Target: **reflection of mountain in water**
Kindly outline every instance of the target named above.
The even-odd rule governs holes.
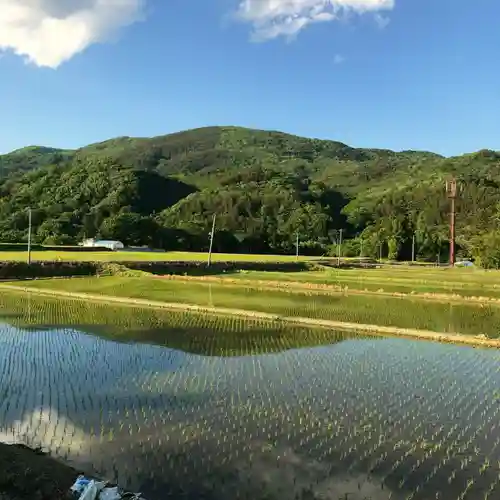
[[[295,348],[322,345],[328,345],[355,337],[352,333],[335,332],[330,330],[293,326],[275,321],[228,317],[217,317],[213,315],[162,311],[163,310],[99,304],[84,301],[37,297],[30,294],[6,294],[0,292],[0,320],[21,328],[38,329],[56,327],[72,327],[80,331],[119,341],[153,343],[183,351],[212,356],[237,356],[270,352],[276,352]]]
[[[94,471],[133,490],[142,490],[150,500],[169,497],[194,499],[282,498],[370,499],[404,499],[416,491],[413,499],[458,498],[472,476],[469,498],[482,498],[493,484],[492,498],[500,494],[497,470],[493,466],[478,473],[487,459],[493,464],[500,459],[500,436],[495,424],[500,414],[495,393],[500,385],[499,352],[396,339],[347,339],[327,346],[330,333],[319,329],[320,341],[313,347],[293,348],[301,330],[312,345],[314,330],[296,329],[289,340],[283,327],[276,335],[266,333],[262,324],[253,330],[252,322],[146,311],[114,307],[106,317],[101,306],[84,306],[80,302],[32,301],[30,316],[9,317],[9,324],[61,324],[78,313],[79,321],[99,330],[100,337],[82,333],[75,327],[24,330],[4,324],[0,329],[0,437],[41,445],[84,466],[92,463]],[[140,337],[147,330],[149,314],[167,345],[187,345],[182,337],[191,335],[187,326],[172,330],[161,326],[191,322],[195,331],[186,350],[130,342],[129,331]],[[252,355],[253,342],[261,342],[261,353]],[[101,337],[113,336],[129,342],[114,342]],[[247,337],[252,340],[247,345],[240,340]]]
[[[292,481],[290,487],[306,491],[312,482],[324,489],[331,468],[324,464],[311,465],[316,459],[295,449],[299,443],[294,436],[278,444],[270,430],[317,419],[312,413],[328,411],[329,402],[325,399],[311,400],[311,389],[317,386],[322,369],[313,362],[327,357],[339,373],[355,365],[349,350],[336,354],[330,347],[290,350],[283,353],[238,357],[200,356],[157,346],[112,342],[80,333],[73,329],[23,331],[3,325],[0,329],[0,343],[7,359],[0,377],[0,392],[3,396],[0,408],[1,437],[5,440],[20,440],[32,446],[40,446],[81,466],[93,465],[93,471],[120,480],[123,484],[148,491],[154,496],[167,486],[173,495],[186,491],[196,499],[201,491],[216,498],[226,498],[241,491],[254,492],[254,481],[259,478],[261,489],[277,495],[274,481]],[[358,354],[372,349],[376,341],[358,347]],[[363,481],[362,492],[367,488]]]

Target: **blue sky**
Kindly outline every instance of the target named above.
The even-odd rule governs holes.
[[[0,0],[0,153],[32,144],[71,148],[121,135],[149,136],[209,125],[236,125],[285,131],[302,135],[339,140],[354,146],[432,150],[449,156],[485,148],[500,149],[500,68],[498,64],[500,3],[496,0],[477,0],[473,3],[458,0],[210,0],[194,2],[178,0]]]

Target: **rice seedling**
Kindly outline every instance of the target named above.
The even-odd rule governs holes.
[[[246,271],[234,274],[229,277],[215,278],[225,283],[232,282],[238,282],[253,286],[264,286],[265,284],[282,287],[319,289],[323,287],[336,287],[346,292],[350,290],[366,291],[372,293],[381,292],[410,294],[414,293],[427,294],[449,294],[465,297],[481,296],[486,297],[500,297],[500,275],[496,272],[478,270],[424,268],[418,267],[395,266],[378,269],[343,269],[325,268],[319,271],[285,272]],[[192,281],[198,281],[200,277],[191,277]],[[205,279],[214,280],[213,276]]]
[[[50,300],[16,294],[0,296],[3,318],[0,327],[0,439],[17,440],[36,446],[134,490],[140,490],[153,500],[169,496],[193,498],[294,498],[311,497],[427,500],[431,498],[494,498],[500,494],[500,433],[498,423],[499,352],[405,340],[350,336],[333,331],[291,327],[275,322],[87,304],[83,302]]]
[[[71,292],[78,292],[136,298],[148,300],[257,311],[291,317],[295,316],[338,321],[354,324],[358,323],[407,328],[421,329],[449,333],[458,333],[476,336],[481,335],[492,338],[497,338],[500,330],[500,307],[494,304],[441,302],[420,300],[412,297],[372,296],[345,293],[331,294],[319,294],[302,290],[266,290],[246,287],[227,286],[220,284],[197,283],[156,279],[142,279],[122,277],[67,279],[33,281],[30,286],[38,288],[56,289]],[[227,318],[226,323],[227,327],[231,327],[231,321],[239,321],[234,318]],[[251,343],[249,347],[257,347],[259,343]],[[143,324],[147,326],[147,318]]]

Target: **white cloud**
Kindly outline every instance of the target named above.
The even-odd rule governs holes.
[[[344,61],[345,63],[345,57],[340,54],[336,54],[334,57],[333,61],[335,65],[342,64]]]
[[[393,10],[396,0],[242,0],[237,13],[239,18],[252,24],[254,28],[253,36],[254,40],[264,40],[283,36],[292,37],[305,27],[313,23],[331,21],[339,18],[342,14],[352,12],[361,14],[370,12],[378,15],[378,20],[387,19],[379,15],[381,11]]]
[[[10,50],[38,66],[55,68],[95,43],[104,41],[114,34],[116,30],[140,19],[144,0],[0,0],[0,51]]]
[[[375,19],[376,22],[380,29],[385,29],[388,25],[390,23],[390,19],[387,17],[380,14],[376,14]]]

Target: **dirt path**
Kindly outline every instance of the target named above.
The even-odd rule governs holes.
[[[119,297],[106,295],[69,292],[59,290],[24,287],[0,284],[0,289],[18,292],[30,292],[38,295],[91,301],[103,303],[156,308],[178,311],[188,311],[218,315],[244,317],[274,321],[280,321],[292,324],[315,327],[322,327],[337,330],[366,333],[375,335],[398,336],[410,338],[487,347],[500,347],[500,340],[487,338],[483,335],[471,336],[454,333],[443,333],[431,331],[369,324],[362,324],[302,317],[295,317],[281,316],[264,312],[180,303],[172,303],[125,297]]]

